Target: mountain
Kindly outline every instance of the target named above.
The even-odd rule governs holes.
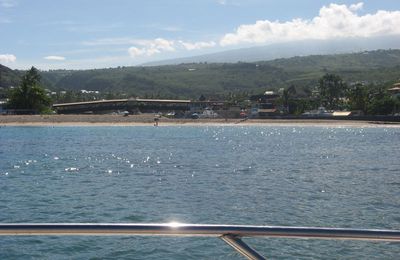
[[[17,71],[15,71],[5,66],[0,64],[0,87],[3,88],[7,88],[13,86],[17,86],[19,83],[21,74]]]
[[[152,66],[169,65],[185,63],[199,63],[201,62],[216,63],[250,62],[265,61],[282,58],[288,58],[296,56],[323,55],[349,53],[356,53],[364,51],[369,51],[381,49],[400,49],[400,35],[393,36],[369,38],[358,38],[327,40],[308,40],[291,42],[285,43],[273,44],[265,46],[238,49],[198,56],[174,59],[151,62],[143,64],[143,66]]]
[[[79,71],[68,71],[54,83],[54,87],[61,89],[88,90],[97,90],[103,92],[117,92],[137,96],[180,98],[197,98],[202,94],[208,96],[219,97],[233,93],[260,93],[268,89],[277,89],[294,85],[302,89],[311,89],[318,83],[318,79],[328,72],[338,74],[348,82],[362,81],[377,84],[390,84],[400,78],[400,50],[378,50],[347,54],[325,55],[315,55],[249,63],[242,62],[234,63],[193,63],[174,65],[143,67],[123,67],[111,69],[102,69]],[[49,74],[62,72],[56,71]]]
[[[104,95],[110,93],[115,96],[121,96],[123,92],[128,96],[168,98],[190,98],[195,99],[202,95],[211,98],[222,98],[235,93],[246,94],[259,94],[268,89],[275,90],[293,85],[298,89],[298,93],[307,93],[318,84],[318,80],[326,73],[336,73],[348,83],[360,81],[370,84],[388,86],[400,79],[400,50],[377,50],[345,54],[301,56],[264,61],[254,62],[220,63],[191,63],[175,65],[155,66],[122,67],[107,69],[81,70],[58,70],[41,72],[42,82],[45,88],[63,90],[80,90],[99,91]],[[3,68],[7,75],[21,75],[21,72]],[[6,74],[2,73],[1,85],[7,84],[2,81]]]

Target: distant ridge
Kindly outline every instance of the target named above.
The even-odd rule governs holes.
[[[20,80],[20,73],[17,71],[11,69],[1,64],[0,65],[0,87],[5,88],[3,87],[17,86]]]
[[[146,98],[197,99],[202,95],[216,99],[238,94],[243,95],[262,93],[267,89],[276,90],[294,85],[299,93],[307,93],[317,85],[319,79],[326,73],[336,73],[348,83],[361,81],[367,84],[388,86],[400,80],[400,49],[365,51],[355,53],[301,56],[253,62],[219,63],[188,63],[176,65],[124,67],[87,70],[54,70],[41,72],[43,86],[49,89],[60,90],[84,90],[99,91],[106,97],[125,93],[124,97],[131,96]],[[0,69],[0,85],[9,87],[10,79],[18,80],[23,71],[11,70],[3,65]]]
[[[321,55],[349,53],[356,53],[364,51],[369,51],[381,49],[400,49],[400,35],[393,36],[369,38],[355,38],[347,39],[325,40],[310,40],[282,43],[256,47],[238,49],[226,51],[203,55],[150,62],[142,64],[144,66],[175,65],[183,63],[198,63],[202,62],[217,63],[253,62],[260,61],[267,61],[282,58],[288,58],[296,56]]]

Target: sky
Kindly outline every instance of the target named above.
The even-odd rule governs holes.
[[[138,65],[153,61],[192,56],[240,48],[311,39],[327,40],[341,38],[400,35],[400,0],[329,1],[317,0],[125,0],[0,0],[0,63],[14,69],[24,69],[34,66],[42,70],[55,69],[88,69]]]

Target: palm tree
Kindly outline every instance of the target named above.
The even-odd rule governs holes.
[[[21,109],[42,112],[49,107],[50,103],[50,98],[46,94],[44,89],[40,85],[40,76],[38,70],[33,67],[23,76],[22,81],[20,86],[16,88],[11,92],[10,99],[8,103],[8,107],[15,109]]]
[[[294,85],[292,85],[288,88],[283,90],[282,97],[284,107],[286,112],[289,113],[289,103],[291,96],[296,95],[297,93],[296,89]]]
[[[328,109],[334,109],[338,108],[340,99],[341,98],[343,97],[346,91],[346,85],[343,81],[338,75],[332,74],[326,74],[320,79],[319,84],[319,89],[320,93],[321,101]]]
[[[348,95],[350,107],[351,110],[360,110],[364,112],[365,113],[367,108],[368,94],[368,93],[365,87],[361,84],[357,84],[352,87],[352,88],[348,90]]]

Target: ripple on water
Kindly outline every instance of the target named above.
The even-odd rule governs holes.
[[[266,225],[283,225],[370,228],[400,228],[398,216],[398,161],[399,155],[398,145],[399,129],[366,128],[282,127],[255,126],[225,127],[168,127],[156,129],[152,127],[60,127],[56,129],[36,128],[1,128],[3,138],[0,151],[0,220],[10,222],[140,222],[165,222],[173,219],[187,222]],[[28,243],[22,238],[2,238],[0,259],[24,259],[28,258],[55,259],[127,258],[168,259],[241,259],[225,245],[214,239],[189,239],[113,237],[79,238],[56,237],[55,239],[42,237],[39,243]],[[255,239],[253,246],[272,259],[380,259],[396,259],[400,252],[399,248],[386,243],[348,244],[330,242]]]

